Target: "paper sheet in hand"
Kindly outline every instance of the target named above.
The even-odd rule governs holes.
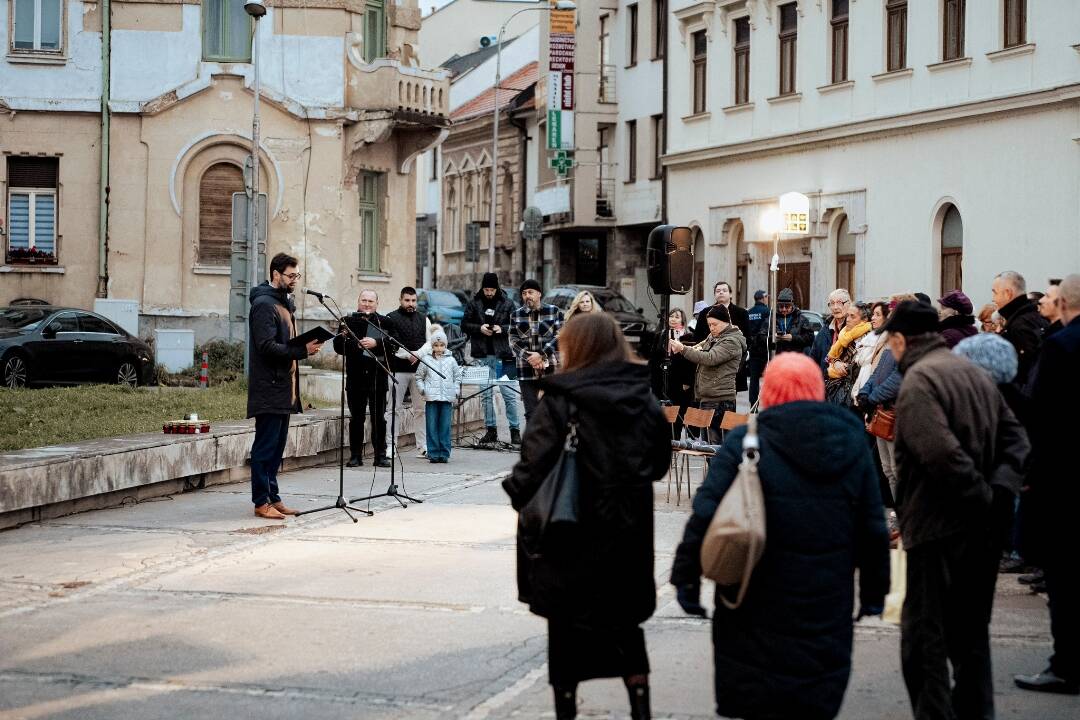
[[[323,326],[318,326],[308,331],[289,340],[287,344],[293,346],[306,346],[311,340],[317,340],[323,343],[335,337],[335,334]]]

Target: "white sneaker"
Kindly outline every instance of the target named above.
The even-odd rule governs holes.
[[[416,453],[416,457],[420,458],[424,458],[427,457],[427,453],[426,448],[422,447],[418,449]]]

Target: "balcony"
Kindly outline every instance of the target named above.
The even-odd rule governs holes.
[[[369,112],[389,111],[395,114],[399,119],[429,125],[446,126],[449,121],[449,73],[444,70],[428,70],[403,64],[397,59],[381,58],[369,63],[364,62],[356,46],[350,46],[347,55],[349,61],[346,70],[346,106],[351,109]]]

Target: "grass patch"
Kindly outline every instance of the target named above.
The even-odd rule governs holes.
[[[205,390],[181,388],[129,388],[112,385],[96,385],[13,390],[0,388],[0,451],[73,443],[86,440],[156,431],[160,433],[163,423],[194,412],[202,419],[214,422],[238,420],[246,417],[247,383],[234,382],[215,386]]]

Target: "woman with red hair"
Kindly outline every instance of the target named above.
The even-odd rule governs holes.
[[[782,353],[765,368],[757,426],[759,449],[757,466],[765,502],[766,548],[752,575],[743,603],[732,611],[718,602],[713,619],[716,707],[718,715],[754,720],[779,717],[824,720],[834,718],[840,709],[850,672],[853,633],[855,570],[859,570],[860,616],[881,614],[889,583],[888,538],[876,472],[860,421],[849,409],[824,402],[825,388],[819,365],[800,353]],[[671,578],[679,604],[689,614],[705,615],[700,602],[701,542],[719,503],[738,473],[746,427],[730,432],[709,466],[708,477],[695,496],[692,513],[677,551]]]

